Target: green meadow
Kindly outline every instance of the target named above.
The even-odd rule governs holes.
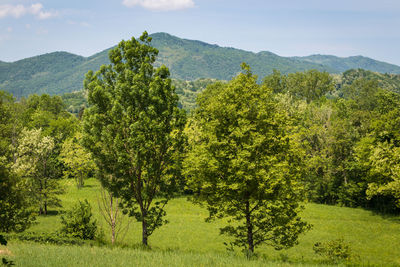
[[[233,252],[227,250],[222,242],[230,242],[227,237],[219,235],[219,227],[224,226],[224,221],[204,222],[207,212],[204,208],[193,204],[184,197],[172,199],[167,206],[167,217],[169,223],[154,232],[150,239],[150,250],[140,248],[141,234],[141,226],[136,222],[132,221],[127,232],[122,234],[114,247],[111,246],[109,229],[99,210],[98,202],[100,195],[100,186],[98,181],[94,179],[88,179],[83,188],[78,190],[73,180],[65,180],[64,185],[67,191],[62,197],[63,207],[52,211],[50,215],[38,217],[36,223],[27,231],[36,232],[55,232],[61,228],[60,217],[62,212],[70,208],[79,200],[87,199],[91,203],[94,215],[99,224],[104,231],[107,244],[101,247],[88,245],[80,246],[66,245],[62,246],[41,244],[11,240],[7,246],[9,257],[18,266],[206,266],[316,266],[327,264],[322,257],[315,254],[312,248],[315,243],[342,238],[349,243],[356,257],[352,261],[341,264],[368,266],[393,266],[400,265],[400,216],[383,216],[367,210],[306,203],[302,216],[305,220],[313,225],[312,229],[301,236],[298,245],[286,250],[276,251],[266,246],[256,248],[257,258],[249,260],[239,251]]]

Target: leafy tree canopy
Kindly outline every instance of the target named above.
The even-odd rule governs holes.
[[[209,87],[199,96],[197,109],[188,131],[190,143],[190,151],[185,163],[190,186],[194,191],[197,200],[206,202],[209,213],[209,219],[227,217],[230,225],[221,229],[221,233],[227,234],[234,237],[233,245],[243,247],[252,253],[257,245],[267,244],[279,249],[292,246],[296,243],[299,234],[308,228],[307,224],[300,219],[299,212],[300,188],[299,179],[301,175],[301,151],[294,145],[288,132],[288,117],[272,94],[272,90],[257,84],[257,77],[252,74],[249,67],[243,64],[243,72],[227,84],[220,83]]]
[[[165,212],[163,208],[172,192],[172,188],[176,185],[176,173],[179,168],[177,163],[182,156],[180,152],[184,139],[182,133],[185,122],[185,112],[178,108],[178,98],[171,83],[169,71],[164,65],[157,69],[153,67],[158,50],[150,46],[151,39],[145,31],[138,41],[134,38],[127,41],[121,41],[118,46],[109,53],[111,65],[104,65],[95,73],[90,71],[87,75],[85,81],[85,87],[88,91],[89,108],[85,110],[84,119],[84,145],[90,150],[99,169],[101,181],[114,195],[123,199],[127,212],[138,220],[142,222],[142,241],[144,245],[148,245],[148,236],[165,222],[163,218]],[[160,201],[152,202],[156,197],[163,197]]]

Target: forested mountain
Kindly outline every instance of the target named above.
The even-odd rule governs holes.
[[[352,84],[355,80],[360,79],[365,79],[371,81],[375,81],[379,87],[395,92],[400,93],[400,74],[389,74],[385,73],[385,74],[375,72],[367,71],[362,69],[352,70],[345,71],[341,77],[340,85],[343,86]]]
[[[173,78],[183,80],[195,80],[201,78],[207,78],[228,80],[235,76],[240,70],[240,64],[246,61],[252,68],[254,73],[261,78],[271,73],[275,68],[283,74],[312,69],[334,73],[340,73],[352,68],[361,68],[379,72],[400,73],[400,67],[360,56],[356,57],[343,58],[317,55],[306,57],[282,57],[267,51],[257,53],[231,48],[222,47],[198,41],[182,39],[165,33],[156,33],[151,35],[153,38],[152,45],[160,51],[156,65],[164,64],[169,67]],[[25,59],[10,63],[0,61],[0,89],[10,92],[17,97],[26,96],[33,93],[40,94],[44,93],[53,94],[61,94],[81,90],[85,73],[89,70],[97,70],[103,64],[108,64],[108,52],[111,48],[86,58],[66,52],[55,52]]]
[[[82,87],[83,73],[79,71],[79,67],[83,65],[87,60],[86,58],[65,52],[54,52],[2,65],[0,65],[0,89],[10,92],[17,97],[26,96],[33,93],[40,94],[46,93],[53,95],[78,90]]]
[[[400,67],[396,65],[380,61],[375,60],[367,57],[359,56],[353,56],[344,58],[330,55],[312,55],[304,57],[293,57],[296,59],[318,64],[320,64],[339,72],[343,72],[350,69],[356,69],[360,68],[376,72],[385,73],[400,73]]]

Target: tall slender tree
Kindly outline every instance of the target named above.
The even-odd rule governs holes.
[[[138,41],[134,38],[127,41],[121,41],[118,46],[109,52],[110,65],[103,65],[95,74],[91,71],[87,74],[84,85],[88,93],[89,108],[85,110],[84,119],[84,144],[91,151],[100,172],[99,176],[104,187],[113,192],[114,196],[122,198],[125,211],[142,223],[142,243],[147,246],[149,237],[154,230],[166,222],[163,218],[165,214],[164,207],[172,193],[172,189],[176,183],[174,174],[180,164],[175,164],[181,156],[179,153],[184,142],[183,133],[183,128],[185,124],[185,113],[178,108],[178,98],[171,83],[169,70],[164,66],[157,68],[152,67],[159,51],[150,46],[151,39],[145,31]],[[114,177],[111,180],[105,177]]]

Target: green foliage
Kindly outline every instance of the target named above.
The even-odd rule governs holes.
[[[341,237],[340,239],[328,241],[326,242],[318,242],[314,244],[313,249],[315,253],[324,257],[331,262],[336,264],[344,260],[349,260],[354,257],[352,250],[349,243],[345,242]]]
[[[87,107],[87,97],[86,92],[82,90],[83,91],[79,91],[70,93],[66,93],[61,96],[62,99],[65,104],[67,111],[74,114],[79,114],[79,112],[83,109]]]
[[[84,185],[84,180],[88,177],[89,173],[94,171],[95,165],[90,154],[82,147],[80,143],[82,138],[82,134],[78,131],[73,137],[66,140],[63,144],[60,156],[61,161],[66,165],[66,169],[64,171],[64,177],[68,178],[73,177],[76,181],[77,187],[80,188]]]
[[[389,74],[393,72],[388,71],[384,71],[374,70],[370,71],[362,69],[357,69],[353,68],[355,69],[348,70],[343,73],[340,84],[341,84],[341,87],[353,84],[357,80],[361,80],[363,79],[369,81],[373,81],[377,82],[380,88],[384,88],[390,91],[400,93],[400,74]],[[383,73],[377,73],[381,71]]]
[[[196,98],[198,94],[205,89],[208,85],[216,82],[216,79],[200,78],[193,81],[187,81],[175,79],[172,79],[172,84],[175,88],[176,93],[179,97],[179,107],[187,111],[194,109],[196,105]],[[83,110],[88,107],[86,91],[78,91],[80,92],[67,93],[62,95],[62,98],[66,106],[68,111],[80,117]]]
[[[24,183],[4,165],[0,157],[0,232],[9,232],[14,231],[19,232],[24,230],[29,227],[34,219],[34,214],[31,208],[31,204],[27,196],[28,191],[24,187]]]
[[[57,150],[59,150],[63,141],[67,138],[72,136],[77,129],[78,120],[76,118],[66,111],[62,98],[58,96],[50,96],[45,94],[40,96],[36,95],[31,95],[26,99],[21,100],[22,104],[25,108],[21,115],[23,123],[28,129],[37,129],[41,128],[43,130],[43,134],[51,136],[55,141]]]
[[[24,129],[21,135],[20,143],[17,148],[17,159],[13,165],[13,169],[23,180],[24,186],[28,188],[30,197],[34,203],[38,206],[39,214],[47,214],[48,207],[60,206],[60,199],[56,196],[64,192],[57,179],[55,160],[53,156],[55,145],[53,138],[46,136],[42,136],[42,129],[30,130]]]
[[[61,233],[66,234],[67,236],[84,239],[85,240],[95,240],[98,230],[97,221],[92,219],[92,215],[93,217],[91,206],[86,198],[84,201],[79,201],[71,210],[67,211],[65,215],[61,216],[61,225],[62,223]]]
[[[214,79],[197,79],[193,81],[186,81],[174,79],[173,78],[172,83],[175,87],[176,92],[179,97],[179,103],[180,107],[187,111],[195,109],[197,95],[205,89],[209,85],[218,81]]]
[[[99,176],[105,188],[111,191],[114,196],[122,198],[124,202],[125,211],[142,223],[142,241],[145,246],[151,233],[167,221],[163,219],[165,215],[164,207],[180,181],[178,181],[183,145],[185,140],[182,133],[185,122],[185,112],[178,108],[178,98],[171,83],[169,76],[169,70],[164,66],[155,69],[153,65],[159,50],[150,46],[151,39],[146,32],[138,40],[134,39],[119,42],[118,47],[110,51],[110,65],[104,65],[94,75],[91,71],[87,74],[84,87],[88,90],[89,108],[85,110],[84,119],[84,145],[92,154],[99,171]],[[161,198],[157,201],[152,201],[156,198]]]
[[[16,106],[14,102],[14,98],[9,94],[3,91],[0,91],[0,157],[5,157],[5,160],[11,160],[13,157],[13,152],[11,148],[10,150],[10,145],[16,141],[20,124],[16,119],[16,113],[18,113]]]
[[[274,70],[273,74],[265,77],[263,84],[268,87],[273,89],[274,93],[288,93],[297,99],[301,99],[305,100],[309,103],[314,100],[318,100],[322,97],[330,93],[334,90],[334,85],[332,77],[326,72],[320,72],[316,70],[312,70],[301,72],[291,73],[287,75],[281,75],[279,71]]]
[[[319,203],[336,204],[355,207],[360,206],[374,208],[383,211],[395,211],[393,204],[398,198],[396,186],[396,166],[394,154],[375,152],[380,143],[389,143],[395,152],[400,143],[399,131],[400,113],[400,95],[396,93],[396,75],[380,75],[361,70],[344,72],[342,80],[336,79],[338,90],[333,91],[333,79],[326,74],[313,71],[291,74],[285,76],[276,71],[271,75],[264,78],[264,85],[273,89],[275,94],[285,94],[289,95],[286,106],[287,110],[296,109],[292,117],[296,120],[291,130],[296,138],[296,142],[306,151],[305,164],[308,170],[304,180],[308,199]],[[388,163],[385,168],[395,170],[389,173],[381,168],[374,170],[373,155],[380,156],[379,160]],[[386,165],[377,164],[382,167]]]
[[[366,191],[366,195],[368,200],[381,198],[390,200],[385,204],[380,202],[380,207],[377,207],[382,211],[393,211],[394,207],[391,207],[392,202],[397,208],[400,208],[400,148],[392,144],[394,143],[380,142],[373,144],[373,140],[369,139],[365,139],[358,144],[357,150],[358,162],[366,171],[364,172],[368,183],[368,187]]]
[[[11,95],[0,91],[0,232],[22,231],[28,227],[34,219],[33,212],[30,208],[30,203],[27,197],[27,191],[22,181],[12,170],[10,166],[15,158],[14,151],[12,145],[17,139],[19,124],[16,120],[16,106]]]
[[[267,244],[277,249],[293,246],[297,241],[298,235],[310,227],[298,217],[298,213],[301,209],[298,202],[300,198],[300,187],[298,181],[301,171],[299,152],[288,136],[288,119],[269,89],[256,83],[257,77],[253,75],[247,65],[243,65],[244,72],[227,84],[220,83],[209,87],[200,95],[191,128],[189,128],[190,151],[185,163],[190,186],[196,194],[197,200],[206,202],[209,213],[209,219],[228,217],[229,226],[221,228],[221,233],[234,237],[232,244],[253,252],[256,245]]]

